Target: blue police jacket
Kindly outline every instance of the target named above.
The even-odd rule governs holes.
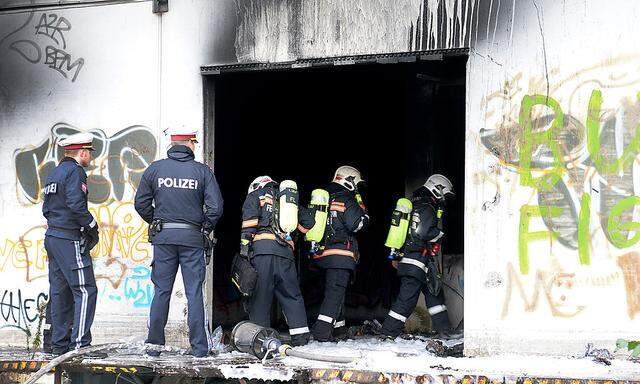
[[[88,210],[88,199],[87,176],[85,171],[73,158],[65,157],[49,175],[42,191],[44,203],[43,208],[43,214],[47,221],[48,228],[45,235],[72,240],[79,240],[81,228],[89,229],[97,224]]]
[[[212,170],[205,164],[195,161],[193,152],[186,146],[178,145],[170,148],[167,153],[169,158],[153,162],[144,172],[135,197],[134,207],[139,214],[148,224],[158,218],[164,223],[185,223],[210,231],[214,229],[223,211],[223,201],[219,187]],[[170,229],[164,228],[151,240],[153,244],[167,244],[204,247],[204,236],[198,230],[188,229]]]

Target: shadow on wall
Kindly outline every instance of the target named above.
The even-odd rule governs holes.
[[[512,38],[516,12],[536,12],[534,6],[528,2],[481,0],[413,0],[391,2],[386,0],[310,1],[306,0],[238,0],[238,25],[235,44],[238,62],[263,62],[290,61],[303,58],[327,57],[364,54],[474,47],[481,41],[493,42]],[[544,4],[548,10],[554,4]]]

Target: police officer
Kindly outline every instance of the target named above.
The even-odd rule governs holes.
[[[313,256],[313,262],[316,267],[325,271],[325,292],[317,320],[312,328],[312,333],[315,340],[320,341],[332,341],[334,333],[342,333],[345,329],[344,304],[346,289],[359,257],[357,240],[354,235],[367,226],[369,221],[369,217],[361,197],[358,191],[358,185],[363,182],[360,172],[355,168],[348,166],[342,166],[337,169],[332,183],[326,188],[330,195],[329,208],[330,212],[324,237],[319,252]]]
[[[44,242],[49,262],[50,301],[51,305],[52,351],[57,355],[65,353],[71,349],[76,349],[90,345],[92,339],[90,331],[96,307],[97,289],[89,251],[99,242],[98,225],[88,209],[88,197],[87,176],[83,168],[88,166],[92,160],[93,136],[88,133],[78,133],[61,140],[58,144],[64,148],[64,157],[59,164],[50,174],[43,189],[43,213],[48,225]],[[72,320],[73,326],[71,335],[68,331]]]
[[[403,331],[405,322],[416,307],[420,292],[424,293],[432,324],[432,330],[441,334],[448,331],[450,327],[442,290],[433,293],[427,282],[438,283],[430,279],[437,279],[433,258],[437,257],[441,239],[444,234],[442,230],[442,216],[444,209],[445,198],[454,195],[452,183],[444,176],[439,174],[433,174],[421,187],[414,191],[412,199],[413,210],[406,242],[401,252],[404,256],[398,261],[393,261],[401,281],[399,294],[385,318],[381,331],[386,336],[395,338]]]
[[[294,241],[279,231],[274,212],[274,202],[277,198],[279,189],[278,184],[268,176],[262,176],[255,179],[251,184],[242,209],[241,255],[249,258],[258,273],[258,277],[254,292],[249,299],[248,306],[249,317],[252,322],[269,328],[271,308],[274,294],[281,306],[288,325],[292,346],[306,345],[310,337],[304,303],[298,281],[294,252]],[[312,212],[304,207],[298,206],[298,232],[305,233],[311,229],[315,222]]]
[[[178,129],[171,134],[171,146],[167,153],[168,158],[153,162],[144,172],[135,197],[135,209],[146,222],[150,224],[150,240],[154,249],[151,277],[155,288],[150,311],[149,328],[147,343],[157,345],[165,345],[165,335],[164,330],[167,320],[171,294],[178,267],[180,265],[188,303],[188,321],[191,351],[195,357],[203,357],[209,354],[212,347],[208,319],[206,312],[203,292],[206,268],[206,259],[204,249],[206,240],[204,234],[211,234],[223,212],[223,202],[218,184],[212,171],[208,166],[194,160],[194,154],[196,135],[193,131]],[[159,351],[150,349],[146,353],[152,356],[159,356]]]

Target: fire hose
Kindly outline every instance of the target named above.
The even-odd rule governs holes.
[[[276,331],[270,328],[266,328],[247,321],[244,321],[237,324],[232,331],[231,339],[233,347],[239,351],[251,354],[257,357],[263,361],[278,354],[281,356],[289,356],[326,362],[341,363],[352,363],[356,358],[354,357],[330,356],[300,351],[286,344],[282,344]]]
[[[350,363],[354,361],[355,357],[329,356],[323,355],[295,350],[291,346],[287,345],[282,345],[279,352],[283,355],[301,358],[326,362],[341,363]]]

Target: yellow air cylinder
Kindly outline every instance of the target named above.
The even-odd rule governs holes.
[[[298,223],[298,191],[296,182],[291,180],[285,180],[280,183],[278,197],[278,223],[282,231],[289,234],[296,230]]]
[[[305,238],[308,241],[317,243],[322,241],[327,223],[329,199],[329,194],[326,190],[320,189],[316,189],[312,191],[309,208],[315,210],[315,225],[306,233]]]
[[[392,254],[403,246],[405,242],[408,230],[410,216],[413,207],[411,201],[405,198],[400,198],[397,202],[396,207],[392,213],[391,224],[385,244],[385,246],[392,249]]]

